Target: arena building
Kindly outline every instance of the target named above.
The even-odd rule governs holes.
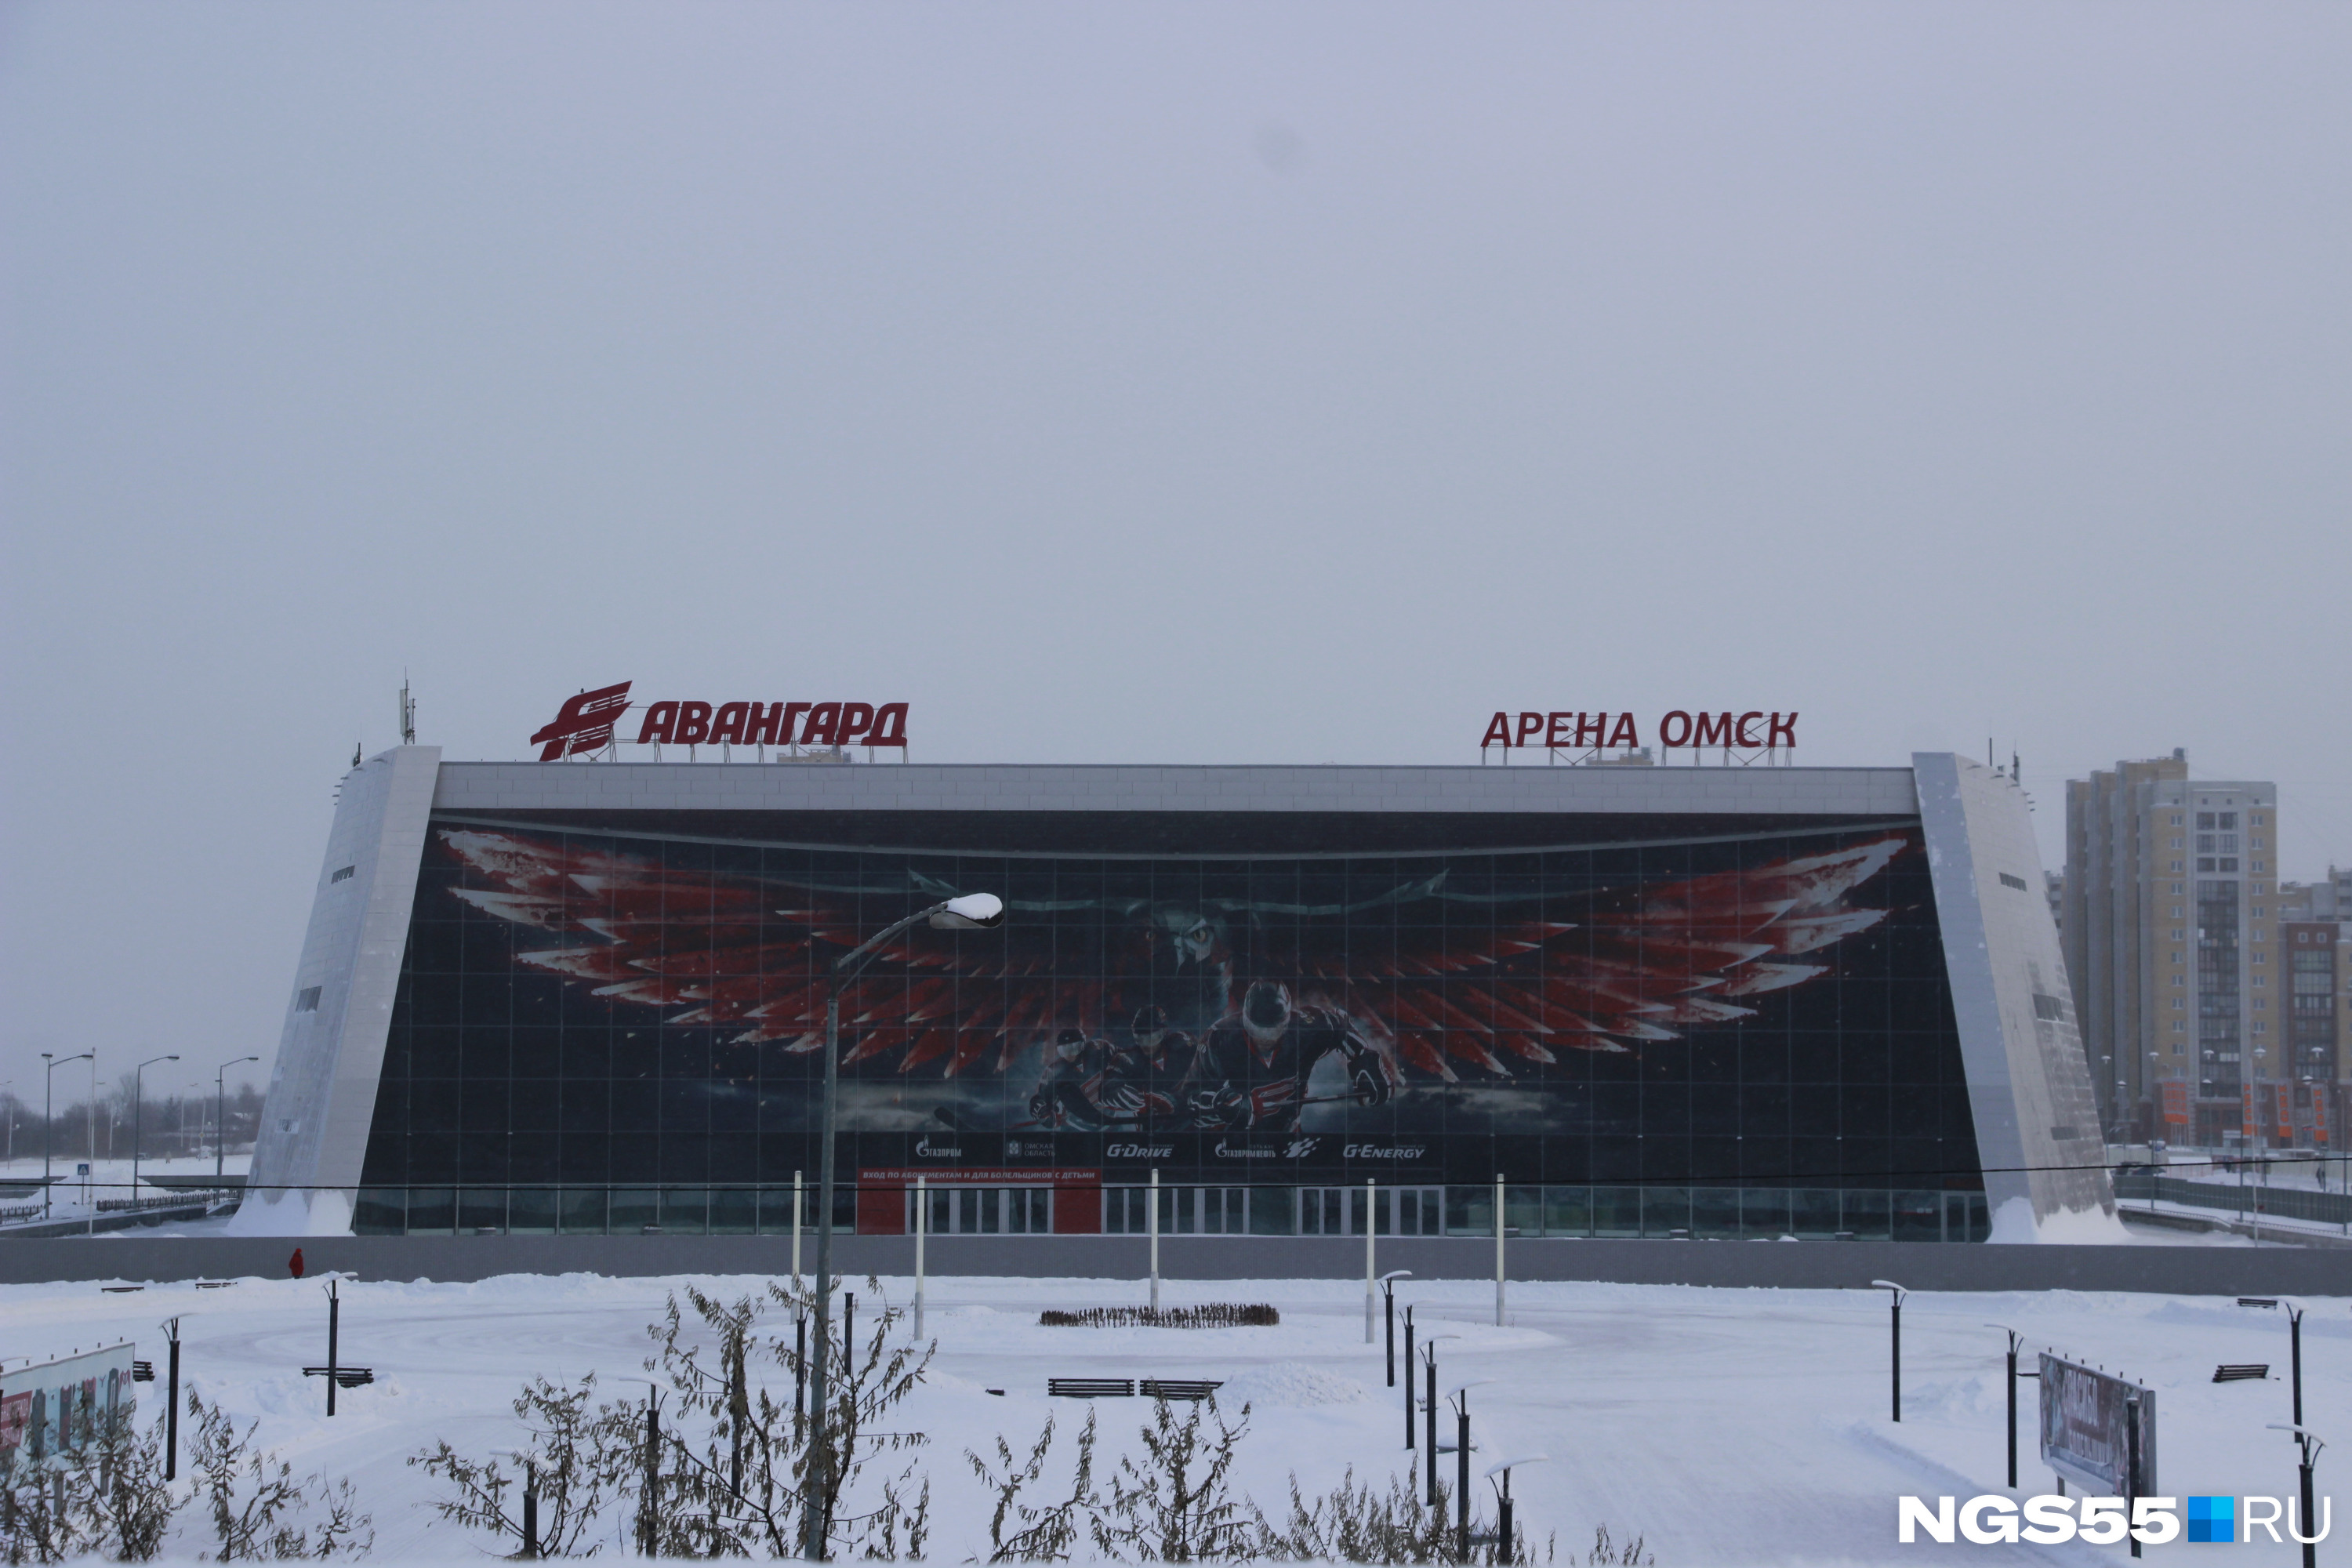
[[[2114,1210],[2098,1122],[2025,800],[2004,774],[1946,752],[1884,770],[1757,766],[1275,767],[814,765],[806,761],[449,763],[413,743],[367,760],[343,780],[255,1156],[246,1223],[378,1233],[772,1233],[792,1226],[797,1184],[812,1219],[830,961],[902,916],[951,894],[995,892],[1010,908],[1001,930],[907,932],[842,992],[836,1221],[871,1234],[908,1228],[920,1175],[934,1232],[1094,1234],[1143,1229],[1153,1173],[1166,1234],[1488,1234],[1498,1178],[1517,1235],[2035,1239]]]

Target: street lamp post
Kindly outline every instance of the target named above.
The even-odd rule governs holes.
[[[217,1188],[222,1183],[225,1151],[225,1075],[226,1066],[257,1062],[261,1059],[258,1056],[251,1056],[224,1064],[216,1072],[215,1144],[215,1184]]]
[[[134,1205],[138,1197],[139,1171],[143,1127],[143,1068],[163,1061],[177,1061],[181,1058],[176,1053],[151,1058],[139,1064],[134,1070],[134,1119],[132,1182],[129,1193]]]
[[[51,1152],[53,1119],[53,1072],[58,1067],[84,1059],[94,1059],[94,1053],[87,1053],[60,1059],[53,1059],[53,1053],[40,1053],[46,1065],[45,1091],[43,1214],[45,1220],[50,1216]]]
[[[997,929],[1004,921],[1004,905],[997,896],[980,892],[940,901],[899,920],[833,962],[827,989],[825,1051],[823,1081],[817,1234],[814,1286],[815,1324],[811,1408],[815,1447],[804,1511],[803,1552],[810,1561],[824,1560],[827,1523],[824,1511],[833,1456],[827,1418],[830,1346],[830,1268],[834,1223],[835,1131],[840,989],[892,938],[922,921],[942,930]]]

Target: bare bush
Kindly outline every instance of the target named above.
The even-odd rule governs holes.
[[[646,1398],[588,1409],[590,1379],[567,1391],[540,1381],[515,1402],[541,1459],[542,1556],[579,1552],[593,1518],[608,1509],[633,1506],[633,1547],[646,1555],[793,1557],[800,1554],[814,1478],[819,1529],[834,1556],[920,1557],[929,1531],[929,1484],[908,1466],[873,1482],[866,1511],[845,1515],[843,1499],[867,1492],[866,1472],[877,1458],[919,1448],[929,1440],[922,1433],[886,1429],[886,1420],[922,1378],[931,1347],[890,1342],[906,1314],[886,1303],[869,1317],[868,1339],[839,1347],[829,1406],[821,1418],[755,1384],[755,1368],[797,1377],[799,1352],[789,1328],[772,1334],[762,1329],[770,1307],[808,1311],[809,1295],[772,1284],[764,1294],[726,1302],[689,1286],[668,1300],[662,1321],[647,1326],[655,1352],[644,1363],[658,1384]],[[513,1469],[458,1454],[445,1441],[410,1460],[449,1482],[455,1493],[435,1503],[444,1517],[477,1528],[519,1536]]]
[[[1607,1525],[1596,1526],[1595,1543],[1587,1558],[1588,1565],[1612,1565],[1616,1568],[1654,1568],[1654,1553],[1645,1552],[1645,1537],[1640,1534],[1622,1543],[1613,1542]]]
[[[642,1421],[642,1404],[609,1403],[591,1407],[596,1378],[593,1372],[567,1389],[539,1376],[513,1402],[513,1410],[526,1430],[528,1459],[502,1466],[498,1457],[478,1461],[457,1454],[446,1441],[405,1461],[448,1480],[457,1494],[434,1503],[444,1519],[522,1540],[521,1499],[525,1485],[536,1487],[539,1549],[542,1555],[570,1555],[599,1516],[614,1504],[635,1472],[628,1449]]]
[[[1256,1537],[1244,1503],[1231,1495],[1228,1479],[1240,1438],[1246,1434],[1250,1407],[1244,1404],[1236,1426],[1224,1423],[1213,1395],[1205,1401],[1188,1403],[1180,1420],[1173,1401],[1158,1400],[1152,1420],[1140,1430],[1144,1459],[1122,1457],[1107,1505],[1091,1523],[1097,1545],[1108,1555],[1135,1561],[1187,1562],[1247,1558]]]
[[[1022,1493],[1040,1480],[1056,1427],[1050,1416],[1025,1462],[1015,1462],[1012,1449],[1000,1434],[996,1440],[997,1459],[995,1467],[968,1448],[965,1456],[978,1477],[997,1495],[990,1522],[991,1563],[1066,1562],[1102,1506],[1092,1479],[1097,1426],[1095,1412],[1090,1407],[1077,1440],[1075,1475],[1068,1497],[1057,1503],[1037,1506],[1020,1501]],[[1017,1521],[1018,1528],[1007,1536],[1007,1521]]]
[[[365,1553],[373,1540],[371,1519],[358,1510],[351,1481],[330,1482],[320,1474],[296,1479],[289,1465],[253,1445],[256,1422],[240,1428],[217,1405],[208,1405],[191,1389],[187,1406],[195,1426],[191,1449],[194,1497],[208,1505],[217,1545],[215,1560],[326,1558]]]
[[[1437,1563],[1455,1561],[1456,1534],[1450,1523],[1444,1491],[1436,1507],[1425,1506],[1411,1479],[1391,1478],[1385,1491],[1357,1481],[1351,1467],[1336,1489],[1310,1501],[1302,1495],[1295,1471],[1289,1479],[1290,1518],[1278,1527],[1260,1514],[1257,1519],[1262,1555],[1280,1561],[1334,1561],[1356,1563]]]

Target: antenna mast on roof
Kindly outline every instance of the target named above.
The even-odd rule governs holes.
[[[415,705],[411,694],[405,672],[404,672],[404,683],[399,695],[399,715],[398,731],[403,745],[413,745],[415,741]]]

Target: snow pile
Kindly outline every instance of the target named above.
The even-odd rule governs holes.
[[[337,1189],[322,1189],[315,1191],[299,1190],[247,1196],[229,1220],[226,1234],[243,1237],[336,1237],[351,1235],[352,1208],[348,1194]]]
[[[1217,1395],[1221,1406],[1232,1410],[1245,1403],[1255,1407],[1298,1407],[1357,1404],[1370,1400],[1370,1392],[1359,1381],[1297,1362],[1287,1361],[1250,1367],[1226,1380]]]

